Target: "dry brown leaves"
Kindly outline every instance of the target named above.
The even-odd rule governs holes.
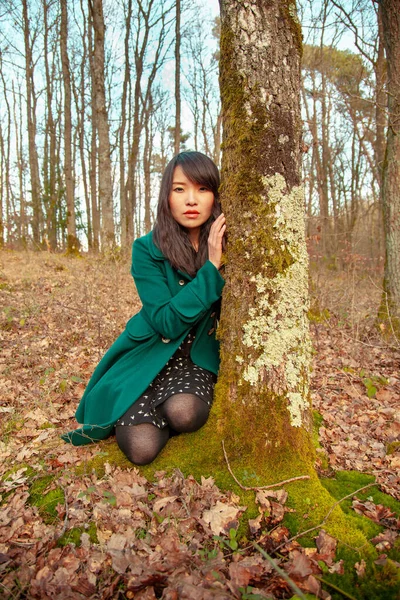
[[[88,598],[92,597],[115,598],[120,587],[127,598],[188,598],[192,599],[225,598],[241,598],[245,591],[253,590],[261,597],[287,598],[291,596],[291,589],[267,561],[250,546],[244,550],[230,551],[228,534],[238,515],[244,511],[233,494],[222,494],[210,478],[197,482],[192,477],[184,478],[178,470],[169,478],[162,471],[156,474],[157,481],[151,484],[135,469],[123,470],[109,466],[103,479],[95,476],[78,477],[63,473],[58,480],[65,494],[65,505],[58,504],[59,520],[53,524],[45,524],[37,509],[29,505],[27,487],[23,484],[14,490],[0,509],[0,567],[2,590],[8,590],[10,599],[22,591],[25,598]],[[336,542],[322,530],[316,539],[317,549],[303,549],[294,541],[281,550],[281,558],[275,560],[302,590],[318,594],[322,598],[329,598],[314,575],[321,575],[321,560],[331,569],[339,570],[341,565],[334,562]],[[286,492],[279,490],[258,496],[261,526],[255,540],[270,553],[289,537],[288,529],[279,525],[285,511]],[[57,541],[62,532],[79,527],[80,547],[68,543],[65,547],[57,547]],[[93,539],[88,532],[91,523],[95,523],[97,539]],[[220,536],[212,535],[218,529]]]
[[[313,406],[322,414],[324,425],[319,430],[320,440],[328,455],[330,465],[333,469],[355,470],[374,474],[384,491],[400,500],[400,447],[391,444],[400,440],[400,349],[388,346],[379,346],[380,341],[376,339],[376,346],[371,342],[358,341],[352,337],[351,329],[343,324],[337,326],[333,318],[328,324],[313,324],[315,352],[312,387]],[[374,387],[376,391],[372,398],[367,395],[374,393]]]
[[[98,445],[75,448],[60,442],[59,433],[75,426],[73,413],[96,362],[139,306],[127,263],[112,263],[91,259],[67,259],[60,255],[0,253],[1,352],[0,411],[3,437],[0,446],[0,475],[9,474],[2,483],[0,513],[0,598],[116,598],[155,599],[239,599],[246,595],[261,598],[289,598],[294,594],[289,585],[253,547],[233,549],[231,533],[245,509],[234,495],[221,493],[210,478],[199,483],[176,472],[170,477],[158,472],[155,483],[148,483],[136,469],[124,470],[109,466],[101,479],[93,473],[75,476],[75,467],[88,461],[100,451]],[[317,326],[316,345],[318,352],[314,378],[314,398],[325,422],[320,433],[332,466],[376,471],[385,489],[398,496],[397,453],[386,455],[387,444],[399,435],[398,391],[398,355],[386,349],[355,350],[339,329]],[[329,598],[318,580],[323,562],[330,572],[343,573],[343,563],[335,560],[336,541],[322,530],[316,538],[316,548],[301,548],[281,523],[286,509],[286,490],[258,491],[259,516],[248,523],[252,538],[270,555],[280,546],[276,562],[303,591]],[[33,480],[26,465],[34,469],[37,477],[50,474],[55,477],[44,492],[60,487],[66,500],[57,506],[58,519],[50,520],[29,503],[29,486]],[[388,528],[372,540],[382,555],[392,547],[398,535],[392,516],[381,507],[354,499],[354,508]],[[358,374],[361,369],[388,378],[371,401]],[[80,547],[70,543],[60,548],[58,539],[75,527]],[[356,571],[362,576],[366,566],[360,561]],[[342,369],[347,366],[355,370],[350,373]]]

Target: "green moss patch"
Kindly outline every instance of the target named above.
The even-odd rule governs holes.
[[[41,516],[46,523],[53,523],[58,517],[56,509],[58,504],[64,504],[65,500],[64,491],[60,488],[54,488],[46,492],[51,485],[53,485],[54,480],[54,476],[50,475],[48,476],[40,477],[33,482],[30,488],[30,503],[38,508]]]
[[[75,527],[67,531],[59,538],[57,542],[57,546],[63,547],[69,544],[73,544],[77,547],[81,547],[81,535],[84,533],[88,533],[91,544],[98,544],[99,542],[97,535],[97,528],[95,522],[90,522],[87,528],[82,527],[80,528]]]

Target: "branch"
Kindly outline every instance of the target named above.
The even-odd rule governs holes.
[[[304,531],[299,533],[280,545],[273,550],[276,552],[281,548],[285,546],[291,542],[315,530],[322,528],[335,508],[342,502],[347,499],[352,497],[359,492],[364,490],[373,486],[377,486],[379,484],[374,482],[360,488],[352,492],[334,503],[331,507],[321,523],[315,526]]]
[[[275,487],[278,487],[290,482],[301,480],[306,480],[310,479],[310,476],[306,475],[292,478],[273,484],[266,486],[262,486],[248,487],[241,484],[236,477],[233,472],[230,466],[224,444],[224,440],[222,440],[222,444],[225,460],[227,464],[228,469],[232,477],[239,486],[242,489],[246,491],[253,491],[264,490]]]

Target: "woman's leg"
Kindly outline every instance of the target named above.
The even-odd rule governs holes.
[[[145,465],[151,463],[156,457],[168,441],[169,437],[169,428],[160,429],[151,423],[144,423],[134,426],[121,426],[117,425],[115,429],[116,440],[120,449],[133,464],[140,465]]]
[[[207,420],[209,413],[209,407],[201,398],[194,394],[190,393],[178,393],[169,397],[159,408],[160,413],[167,421],[171,428],[178,432],[194,432],[201,428]]]

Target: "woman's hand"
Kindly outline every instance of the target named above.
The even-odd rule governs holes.
[[[226,227],[224,214],[222,213],[213,223],[210,229],[208,240],[208,257],[211,262],[219,269],[221,265],[222,249],[222,242]]]

